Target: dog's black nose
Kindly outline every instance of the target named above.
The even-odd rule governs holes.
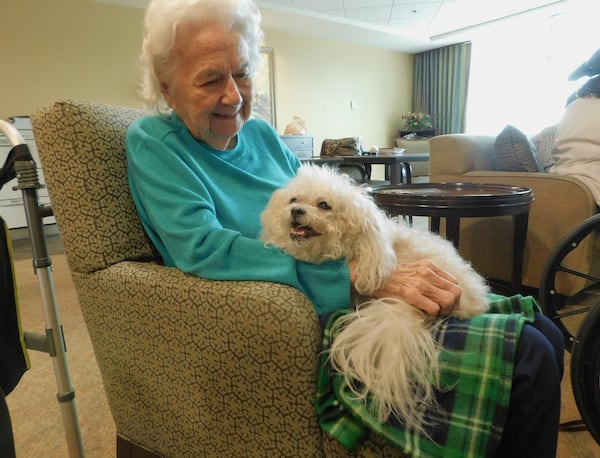
[[[297,207],[293,207],[291,210],[291,214],[295,217],[305,215],[305,211],[303,208]]]

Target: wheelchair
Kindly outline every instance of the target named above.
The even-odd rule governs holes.
[[[540,302],[544,313],[558,326],[564,336],[566,349],[571,353],[571,363],[570,370],[573,393],[579,411],[586,426],[596,442],[600,445],[600,278],[587,272],[581,272],[567,267],[565,259],[585,241],[596,236],[600,231],[600,213],[580,223],[571,233],[566,236],[552,252],[544,270],[539,291]],[[585,279],[587,286],[580,292],[570,297],[558,293],[555,286],[558,275],[574,276]]]

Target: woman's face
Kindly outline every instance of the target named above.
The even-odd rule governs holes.
[[[237,141],[236,136],[251,113],[252,83],[248,61],[248,53],[245,45],[236,34],[230,32],[217,25],[199,28],[190,23],[184,23],[178,28],[171,63],[174,69],[167,81],[161,81],[161,89],[164,97],[171,108],[175,110],[194,137],[205,142],[214,148],[223,150],[233,148]]]

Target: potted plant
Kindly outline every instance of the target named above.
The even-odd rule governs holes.
[[[410,112],[402,116],[403,119],[405,119],[405,126],[406,130],[417,130],[430,129],[432,128],[431,115],[419,112]]]

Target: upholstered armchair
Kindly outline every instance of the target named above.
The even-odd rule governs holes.
[[[589,188],[577,178],[542,172],[511,172],[494,170],[493,163],[495,137],[484,135],[452,134],[433,137],[429,140],[430,149],[430,180],[437,182],[468,182],[502,184],[530,187],[535,195],[530,213],[523,272],[523,285],[539,289],[544,269],[553,249],[580,223],[597,213],[597,207]],[[462,255],[471,261],[477,270],[487,277],[498,280],[509,281],[512,273],[510,251],[507,247],[512,243],[512,224],[509,216],[489,218],[466,218],[461,221],[460,250]],[[586,239],[576,251],[572,252],[566,260],[566,265],[575,270],[596,275],[600,274],[600,237]],[[558,292],[568,296],[576,294],[587,284],[585,279],[559,274],[556,285]]]
[[[126,128],[142,112],[127,108],[71,101],[60,101],[40,110],[31,118],[50,196],[66,255],[98,363],[117,432],[117,456],[136,456],[141,448],[147,456],[226,457],[291,456],[401,456],[378,437],[371,438],[352,455],[320,430],[314,406],[318,356],[321,340],[319,323],[312,305],[299,291],[284,285],[265,282],[210,281],[161,265],[141,226],[128,189],[124,140]]]

